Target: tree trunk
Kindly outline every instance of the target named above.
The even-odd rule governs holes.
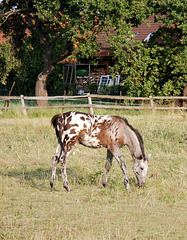
[[[35,95],[37,96],[46,97],[48,96],[47,87],[47,83],[48,77],[50,74],[54,69],[54,67],[51,61],[52,48],[48,48],[50,49],[44,54],[43,53],[44,65],[42,72],[38,75],[38,77],[35,88]],[[48,100],[37,100],[37,105],[40,106],[47,106],[48,104]]]
[[[52,60],[52,56],[54,48],[54,46],[55,45],[51,44],[52,45],[46,44],[45,48],[45,52],[43,55],[43,60],[44,64],[42,72],[38,75],[38,77],[35,88],[35,95],[38,96],[42,96],[46,97],[48,96],[47,89],[47,81],[50,74],[54,69],[55,64],[56,64],[60,61],[61,61],[71,55],[71,53],[73,52],[69,51],[65,54],[59,58]],[[37,100],[37,105],[40,106],[47,106],[48,104],[48,100]]]
[[[42,72],[38,75],[38,77],[35,88],[35,95],[38,96],[47,97],[48,95],[46,86],[47,84],[47,79],[48,75],[47,75]],[[48,104],[48,100],[37,100],[37,106],[47,106]]]
[[[54,68],[54,66],[50,65],[52,66],[45,67],[43,71],[38,75],[38,77],[35,88],[35,95],[38,96],[46,97],[48,96],[47,87],[47,83],[48,77],[53,70]],[[37,106],[47,106],[48,104],[48,100],[37,100]]]

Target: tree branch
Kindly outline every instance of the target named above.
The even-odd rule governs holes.
[[[16,13],[20,12],[22,10],[20,9],[14,9],[10,11],[2,14],[0,14],[0,16],[4,16],[5,18],[5,20],[1,23],[0,24],[1,25],[2,25],[7,21],[9,17]]]
[[[39,23],[37,17],[36,18],[33,14],[32,18],[30,14],[28,14],[27,13],[26,18],[28,22],[28,25],[31,31],[34,31],[40,41],[43,45],[46,45],[47,44],[47,40],[45,36],[43,34],[41,30],[40,32]]]
[[[73,53],[68,52],[62,56],[51,61],[52,65],[54,65],[61,61],[62,61],[72,54]]]

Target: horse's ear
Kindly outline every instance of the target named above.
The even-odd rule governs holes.
[[[149,160],[149,159],[152,155],[153,154],[148,154],[145,158],[148,162]]]

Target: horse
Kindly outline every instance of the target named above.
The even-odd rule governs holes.
[[[70,111],[62,114],[57,114],[52,117],[51,122],[52,125],[55,129],[58,142],[57,148],[52,160],[52,174],[50,182],[51,190],[52,191],[54,186],[57,164],[61,162],[61,171],[63,183],[63,186],[68,192],[72,190],[69,187],[66,169],[68,158],[71,152],[73,146],[74,146],[78,143],[91,148],[100,148],[102,147],[107,148],[107,154],[105,166],[105,173],[103,179],[103,186],[108,187],[108,175],[112,165],[113,157],[116,159],[120,166],[123,174],[124,182],[127,191],[130,190],[129,180],[127,174],[126,165],[120,150],[123,146],[127,145],[129,149],[134,162],[133,169],[136,176],[139,187],[144,185],[148,168],[148,159],[149,155],[145,157],[143,140],[139,132],[131,126],[125,118],[119,116],[109,115],[94,115],[76,111]]]

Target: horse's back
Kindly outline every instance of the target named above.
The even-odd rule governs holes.
[[[69,111],[71,112],[66,112],[62,114],[57,114],[52,118],[51,123],[56,129],[57,132],[61,132],[57,135],[60,135],[63,141],[67,138],[69,143],[71,140],[75,141],[75,140],[82,144],[86,146],[93,147],[106,147],[109,145],[123,145],[124,141],[124,130],[127,125],[126,120],[118,116],[108,115],[93,115],[82,112],[76,111]]]

